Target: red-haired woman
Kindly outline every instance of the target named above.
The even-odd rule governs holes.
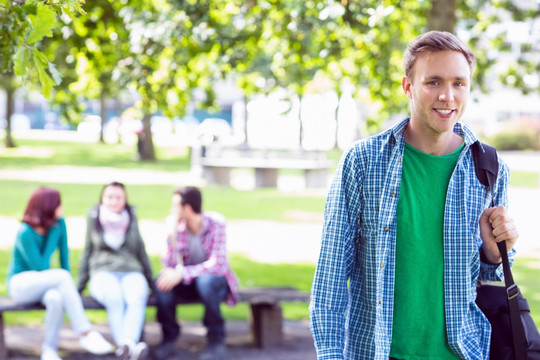
[[[42,349],[41,360],[60,360],[57,351],[57,342],[64,318],[64,310],[68,316],[73,329],[80,335],[79,342],[82,348],[94,354],[99,355],[109,353],[114,350],[113,346],[101,336],[98,332],[91,330],[91,325],[85,314],[81,299],[70,273],[69,264],[66,226],[62,214],[62,206],[59,192],[53,188],[41,187],[34,191],[29,200],[16,238],[8,270],[7,284],[9,296],[16,302],[22,304],[40,302],[46,307],[45,324],[46,331]],[[58,248],[61,268],[50,269],[50,263],[51,256]]]

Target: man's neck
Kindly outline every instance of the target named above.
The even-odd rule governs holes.
[[[455,151],[463,142],[463,138],[457,134],[453,132],[440,133],[430,132],[428,135],[423,133],[417,129],[409,122],[404,132],[405,141],[416,149],[427,154],[441,156],[449,154]]]
[[[202,214],[193,214],[190,218],[186,219],[186,226],[189,232],[193,234],[198,234],[202,229],[203,221]]]

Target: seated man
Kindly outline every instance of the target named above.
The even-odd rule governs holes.
[[[238,288],[236,276],[230,268],[226,254],[226,238],[224,218],[221,214],[202,212],[202,195],[196,187],[186,187],[174,191],[172,198],[171,215],[166,219],[170,229],[166,254],[163,258],[163,268],[155,283],[155,293],[157,301],[157,319],[162,326],[163,340],[161,344],[154,352],[154,357],[159,360],[168,358],[174,354],[175,349],[174,344],[180,333],[180,327],[176,319],[176,298],[199,299],[205,307],[203,322],[207,330],[207,348],[200,360],[222,359],[226,357],[224,320],[220,310],[220,303],[226,296],[228,305],[234,305],[238,300]]]

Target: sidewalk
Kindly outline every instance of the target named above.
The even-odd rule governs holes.
[[[313,341],[306,322],[284,322],[284,342],[279,348],[259,349],[254,346],[251,339],[248,322],[240,321],[227,322],[227,337],[226,341],[230,360],[307,360],[316,358]],[[39,359],[40,347],[43,337],[43,326],[29,328],[25,327],[10,326],[5,329],[6,342],[9,350],[9,360],[18,360]],[[196,323],[184,323],[182,329],[182,335],[176,346],[177,352],[170,360],[197,360],[204,348],[205,344],[204,327]],[[79,347],[77,335],[70,329],[66,327],[61,331],[59,345],[59,355],[65,360],[119,360],[113,354],[104,356],[96,356],[85,352]],[[145,325],[144,332],[144,340],[152,347],[158,344],[161,338],[161,331],[157,323],[152,322]],[[100,325],[94,327],[107,338],[111,340],[109,328],[105,325]]]

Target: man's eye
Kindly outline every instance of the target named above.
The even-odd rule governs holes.
[[[438,85],[438,81],[434,80],[430,81],[429,80],[427,84],[430,85]]]

